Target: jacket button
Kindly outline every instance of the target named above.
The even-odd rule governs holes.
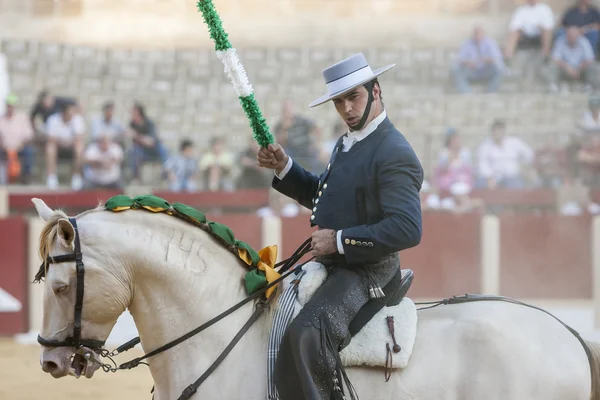
[[[327,169],[329,170],[331,166],[331,163],[328,163]]]
[[[319,191],[318,195],[321,196],[322,196],[322,191]]]
[[[355,244],[360,247],[364,244],[363,243],[359,241]]]
[[[318,204],[319,203],[319,199],[315,199],[317,200],[314,200],[314,204]]]
[[[350,240],[349,239],[345,239],[345,244],[350,244]]]
[[[326,182],[323,186],[323,189],[325,189],[329,186],[328,185]]]
[[[315,219],[315,216],[313,215],[311,215],[310,219],[313,220]]]
[[[355,240],[351,240],[351,244],[354,245],[356,245],[356,241]]]
[[[315,212],[317,211],[317,207],[313,207],[312,211]]]
[[[369,247],[373,247],[374,246],[373,242],[369,242],[368,245]]]

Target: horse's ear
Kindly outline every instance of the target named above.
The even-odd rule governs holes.
[[[58,230],[57,232],[60,243],[65,247],[69,249],[72,249],[73,242],[75,237],[75,231],[73,226],[66,218],[62,218],[58,220]]]
[[[55,212],[50,208],[48,207],[44,201],[38,198],[33,198],[31,199],[38,213],[38,214],[43,221],[47,222],[53,214]]]

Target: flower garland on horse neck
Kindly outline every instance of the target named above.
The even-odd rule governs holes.
[[[274,143],[274,139],[256,101],[253,88],[249,81],[247,74],[235,50],[228,39],[228,35],[223,28],[222,22],[211,0],[198,0],[197,7],[202,14],[205,22],[208,26],[210,36],[213,40],[215,44],[216,55],[221,60],[224,65],[224,71],[228,76],[237,94],[252,129],[254,138],[261,147],[266,147],[270,144]]]

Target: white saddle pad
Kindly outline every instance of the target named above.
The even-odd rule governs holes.
[[[417,312],[416,307],[411,299],[405,297],[397,306],[383,308],[353,337],[349,345],[340,352],[340,357],[345,367],[356,366],[362,366],[385,367],[386,361],[386,343],[389,343],[390,350],[393,346],[393,341],[387,325],[387,316],[394,316],[394,322],[396,342],[402,348],[399,353],[392,353],[392,368],[404,368],[408,363],[415,342],[417,326]],[[294,309],[294,317],[299,313],[301,309],[310,299],[327,277],[326,269],[321,263],[311,262],[302,267],[305,273],[298,286],[298,295]],[[296,278],[292,275],[283,282],[283,292],[291,283]]]

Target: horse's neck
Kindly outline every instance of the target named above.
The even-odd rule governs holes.
[[[140,335],[145,353],[151,351],[179,337],[216,316],[245,297],[241,278],[245,271],[236,258],[196,227],[176,225],[173,227],[162,227],[158,232],[148,232],[144,245],[135,251],[139,255],[134,267],[135,283],[133,300],[130,309]],[[155,385],[155,400],[178,398],[183,389],[196,380],[219,355],[252,313],[252,303],[247,305],[196,336],[148,360]],[[266,344],[263,334],[265,324],[260,319],[223,363],[202,387],[202,391],[207,388],[211,394],[222,393],[218,398],[232,398],[227,393],[237,393],[245,383],[256,385],[256,381],[264,378],[264,352],[254,354],[250,349],[262,350]],[[246,377],[244,382],[227,382],[228,377],[233,373],[232,368],[238,370],[247,368],[243,375],[233,374]],[[252,357],[244,362],[243,357]]]

